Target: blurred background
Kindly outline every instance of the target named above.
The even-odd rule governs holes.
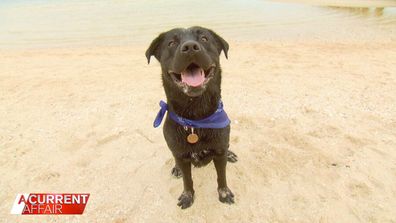
[[[396,28],[396,8],[386,6],[396,6],[396,1],[392,0],[374,1],[360,0],[308,1],[289,1],[279,2],[263,0],[221,0],[217,1],[203,0],[186,1],[182,0],[169,1],[161,0],[150,1],[144,0],[36,0],[1,0],[0,5],[0,48],[64,47],[77,46],[108,46],[146,43],[161,31],[176,27],[188,27],[194,25],[206,26],[215,30],[231,41],[256,41],[288,38],[305,40],[310,39],[346,40],[350,38],[359,40],[394,39]]]

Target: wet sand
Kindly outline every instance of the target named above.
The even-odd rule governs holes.
[[[151,39],[170,24],[142,30],[143,36],[123,39],[122,34],[116,32],[110,40],[99,34],[91,42],[87,41],[94,32],[83,32],[68,44],[61,42],[62,34],[54,34],[49,42],[37,40],[35,35],[24,34],[12,41],[0,38],[0,183],[0,220],[9,222],[200,222],[394,222],[396,201],[396,92],[396,64],[396,45],[392,10],[386,10],[380,18],[371,10],[361,15],[360,11],[265,2],[281,11],[296,7],[295,18],[307,13],[294,23],[276,23],[269,25],[269,20],[256,16],[256,21],[238,34],[231,24],[212,24],[230,43],[229,61],[222,54],[223,79],[222,92],[225,108],[232,121],[231,148],[240,157],[237,163],[228,165],[228,179],[230,187],[236,195],[236,204],[231,206],[220,203],[217,198],[215,169],[212,163],[208,167],[192,169],[196,198],[193,207],[182,211],[176,206],[177,198],[182,191],[182,180],[171,178],[170,171],[174,162],[163,138],[161,129],[152,129],[152,122],[158,110],[158,101],[164,98],[157,61],[148,66],[144,53]],[[87,192],[92,194],[83,216],[14,216],[9,213],[16,194],[24,192]],[[308,15],[323,15],[328,25],[318,29],[319,21],[309,19]],[[306,28],[285,33],[280,32],[294,26]],[[74,27],[64,32],[63,41],[75,31]],[[103,2],[91,10],[92,15],[107,4]],[[254,31],[259,34],[249,39],[248,33]],[[133,4],[120,0],[118,4]],[[125,24],[121,21],[117,23],[120,28]]]

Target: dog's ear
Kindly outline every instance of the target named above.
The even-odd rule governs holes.
[[[165,35],[165,33],[161,33],[158,37],[153,40],[149,47],[146,51],[145,55],[147,59],[149,65],[150,61],[150,57],[152,56],[156,56],[155,57],[159,62],[161,53],[160,46],[161,45]]]
[[[212,36],[215,38],[217,47],[219,52],[221,52],[223,50],[225,56],[228,60],[228,55],[229,45],[225,40],[213,31],[211,30],[209,30]]]

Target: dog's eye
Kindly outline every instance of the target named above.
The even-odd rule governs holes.
[[[176,42],[172,40],[168,42],[168,47],[172,47],[176,45]]]
[[[201,36],[201,41],[203,42],[207,42],[208,40],[209,39],[205,36]]]

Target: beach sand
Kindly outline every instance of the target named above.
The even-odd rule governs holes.
[[[86,48],[0,52],[1,89],[0,108],[1,154],[0,209],[1,219],[11,222],[51,221],[88,222],[226,222],[389,222],[396,221],[394,209],[396,205],[396,106],[396,79],[395,72],[396,44],[388,42],[360,43],[290,42],[265,42],[258,44],[231,43],[229,60],[222,59],[224,73],[222,92],[225,108],[232,120],[231,149],[239,155],[239,162],[228,165],[228,179],[230,187],[236,195],[236,204],[231,206],[220,203],[217,198],[215,169],[213,165],[193,170],[196,198],[194,205],[186,210],[180,210],[176,205],[177,198],[182,191],[182,180],[171,177],[170,172],[174,162],[163,138],[161,129],[153,129],[152,122],[158,110],[158,101],[164,98],[158,62],[147,66],[143,46],[123,48]],[[87,192],[92,194],[83,216],[15,216],[8,214],[17,193],[23,192]]]
[[[224,35],[230,44],[229,59],[221,55],[223,74],[222,93],[225,109],[232,121],[231,142],[230,149],[239,156],[239,161],[227,165],[228,184],[236,196],[236,204],[228,205],[218,202],[216,176],[213,164],[192,170],[196,195],[193,207],[182,211],[176,204],[182,189],[182,180],[173,178],[170,173],[174,162],[163,138],[162,128],[154,129],[152,123],[159,109],[158,101],[165,98],[161,83],[159,64],[155,60],[148,66],[144,53],[149,43],[162,29],[158,29],[142,42],[123,44],[119,46],[92,45],[82,46],[14,47],[0,50],[0,198],[0,222],[258,222],[396,222],[396,62],[396,40],[391,21],[384,27],[361,26],[368,38],[357,37],[353,29],[347,39],[348,27],[358,27],[351,24],[342,27],[342,20],[332,20],[334,26],[322,28],[335,34],[336,38],[309,38],[305,36],[294,38],[263,38],[259,41],[248,41],[244,38],[238,39],[230,32]],[[9,214],[17,193],[87,193],[91,194],[84,214],[80,216],[21,216]]]

